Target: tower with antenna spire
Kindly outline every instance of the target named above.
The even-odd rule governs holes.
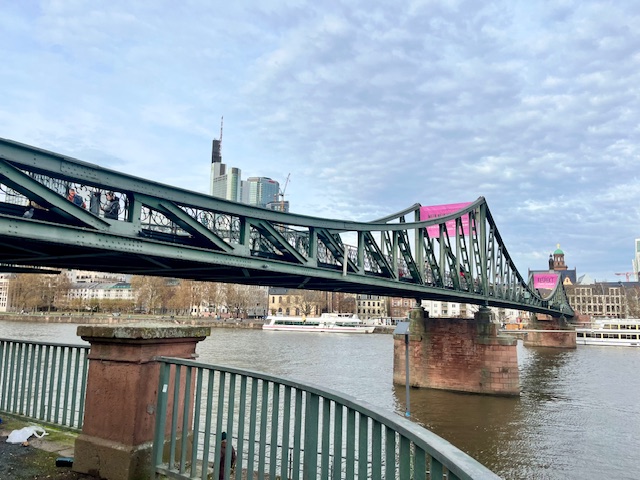
[[[242,192],[241,169],[233,167],[227,168],[226,164],[222,163],[222,157],[221,150],[223,131],[223,117],[221,117],[220,137],[212,141],[211,171],[210,184],[210,195],[221,198],[238,202],[242,202]]]
[[[221,121],[220,134],[219,139],[213,139],[212,144],[212,158],[211,163],[213,164],[222,162],[221,147],[222,143],[223,127],[223,117],[221,117]]]
[[[212,140],[210,188],[210,195],[215,197],[274,210],[289,211],[289,202],[284,200],[286,188],[289,181],[289,174],[282,192],[278,182],[267,177],[250,177],[244,182],[241,178],[241,172],[239,168],[227,166],[222,160],[223,117],[221,117],[219,138]]]

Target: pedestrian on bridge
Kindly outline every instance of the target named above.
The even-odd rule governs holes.
[[[118,219],[119,209],[119,200],[112,191],[106,192],[106,197],[107,201],[105,205],[100,208],[105,212],[104,215],[105,218],[114,219]]]
[[[68,200],[80,207],[86,209],[86,205],[82,197],[75,192],[77,191],[73,188],[69,188]]]

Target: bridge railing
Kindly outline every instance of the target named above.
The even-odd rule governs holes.
[[[0,339],[0,410],[6,412],[65,427],[78,431],[82,429],[87,378],[89,346]]]
[[[445,440],[403,417],[363,403],[333,391],[261,373],[180,359],[161,357],[161,366],[152,464],[153,478],[160,474],[175,478],[219,478],[220,469],[225,471],[225,478],[290,479],[468,479],[495,479],[499,477]],[[225,447],[226,456],[220,456],[223,431],[238,457],[232,466],[231,448]]]

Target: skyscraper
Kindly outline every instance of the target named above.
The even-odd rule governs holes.
[[[640,281],[640,238],[636,238],[635,241],[634,257],[632,260],[632,267],[634,275],[633,281]]]
[[[210,193],[213,196],[237,202],[242,202],[242,191],[241,170],[235,167],[227,168],[226,164],[222,163],[221,148],[221,140],[214,139],[212,143],[212,157],[211,170]]]
[[[246,180],[246,187],[248,190],[248,204],[266,208],[269,203],[276,201],[278,201],[279,187],[279,183],[276,181],[266,177],[251,177]]]
[[[213,139],[212,144],[210,184],[210,195],[216,197],[269,209],[287,212],[289,211],[289,202],[284,200],[284,195],[280,195],[280,184],[276,181],[266,177],[250,177],[244,182],[241,178],[241,169],[234,167],[229,167],[222,162],[221,146],[222,131],[221,127],[220,139]]]

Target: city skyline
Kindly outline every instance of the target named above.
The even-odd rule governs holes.
[[[286,196],[295,213],[325,218],[368,221],[400,211],[415,203],[426,205],[469,202],[485,196],[513,261],[520,272],[544,267],[557,242],[567,254],[567,265],[599,281],[623,279],[615,273],[631,272],[640,217],[636,190],[640,135],[639,50],[640,5],[633,2],[575,1],[526,3],[454,1],[446,2],[336,2],[331,5],[265,1],[215,6],[197,0],[178,10],[156,2],[119,3],[12,2],[0,12],[6,40],[0,48],[5,67],[0,84],[6,96],[0,108],[0,136],[163,183],[208,194],[207,158],[224,114],[224,156],[228,164],[241,168],[244,175],[282,180],[292,173]]]
[[[280,190],[279,182],[268,177],[252,176],[243,181],[241,168],[230,166],[223,162],[222,155],[222,129],[221,127],[220,138],[212,140],[210,183],[209,194],[216,197],[260,207],[289,212],[289,202],[284,201],[284,192]],[[289,180],[288,176],[284,189]]]

